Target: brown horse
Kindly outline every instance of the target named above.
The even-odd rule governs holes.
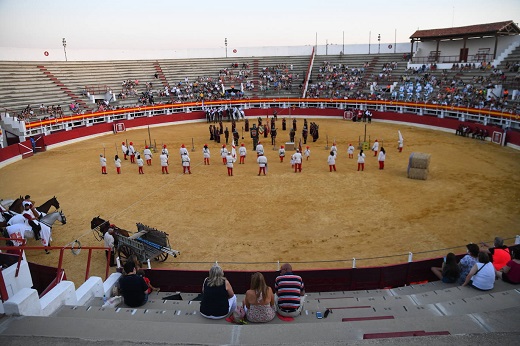
[[[105,220],[96,215],[91,221],[91,229],[97,233],[96,239],[100,241],[103,239],[105,234],[110,226],[109,220]],[[130,237],[130,233],[127,231],[116,226],[114,226],[114,235],[115,245],[117,248],[118,236]]]
[[[51,206],[53,206],[56,210],[60,208],[60,204],[55,196],[53,196],[53,197],[41,205],[35,208],[40,212],[47,213],[49,211]],[[22,203],[24,199],[22,197],[18,197],[9,208],[9,211],[12,211],[17,213],[20,214],[23,212],[23,208]]]

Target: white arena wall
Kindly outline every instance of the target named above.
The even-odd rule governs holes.
[[[221,58],[226,56],[226,51],[224,47],[220,48],[183,49],[175,50],[155,50],[151,49],[131,50],[116,49],[112,50],[78,49],[67,47],[67,55],[68,61],[93,61],[116,60],[143,60],[166,59],[209,58]],[[55,47],[43,48],[24,48],[0,47],[0,61],[65,61],[63,47],[58,43]],[[311,55],[314,45],[304,46],[276,46],[254,47],[232,47],[228,46],[227,53],[228,58],[239,57],[268,56],[292,56]],[[369,54],[369,44],[330,45],[318,45],[316,51],[317,55],[338,55],[344,49],[346,54]],[[410,52],[410,43],[381,43],[380,53],[394,53],[394,47],[396,53],[405,53]],[[370,54],[377,54],[379,48],[377,42],[370,44]],[[45,52],[49,52],[46,57]]]

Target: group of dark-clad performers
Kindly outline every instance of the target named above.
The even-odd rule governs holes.
[[[253,150],[255,149],[260,137],[266,138],[271,137],[271,144],[275,145],[278,129],[276,126],[277,120],[277,114],[275,110],[272,117],[267,116],[265,120],[258,116],[257,123],[250,126],[250,119],[244,119],[244,126],[242,130],[249,133],[253,141]],[[225,143],[228,144],[229,137],[230,133],[227,127],[224,127],[221,113],[218,109],[215,113],[216,119],[220,119],[213,124],[209,125],[209,129],[210,139],[218,143],[222,142],[221,136],[225,135]],[[309,133],[315,143],[319,138],[319,125],[314,122],[310,122],[310,127],[306,119],[305,118],[302,130],[302,139],[306,145]],[[238,141],[240,136],[237,130],[236,121],[235,119],[230,117],[231,121],[231,132],[234,143],[238,146]],[[289,141],[294,143],[297,126],[297,119],[293,118],[292,121],[292,127],[289,133]],[[287,131],[287,122],[286,118],[282,118],[282,131]],[[244,138],[242,133],[242,139]]]

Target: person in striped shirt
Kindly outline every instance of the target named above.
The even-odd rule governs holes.
[[[283,316],[295,317],[301,314],[303,306],[303,298],[305,294],[305,288],[301,277],[297,275],[293,274],[291,265],[287,263],[281,266],[280,275],[275,280],[275,303],[278,313]]]

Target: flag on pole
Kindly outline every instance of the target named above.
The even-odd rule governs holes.
[[[232,145],[231,155],[233,158],[234,163],[236,160],[236,147],[234,139],[233,138]]]

